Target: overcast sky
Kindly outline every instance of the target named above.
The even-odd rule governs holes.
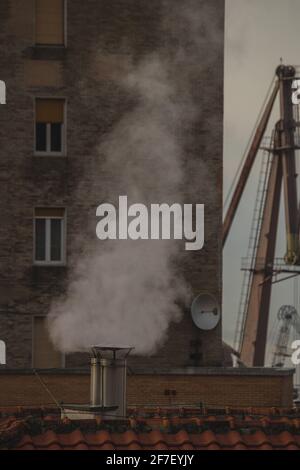
[[[282,57],[285,64],[300,65],[300,0],[226,0],[225,53],[225,106],[224,129],[224,199],[237,168],[276,68]],[[247,188],[244,199],[240,206],[234,225],[224,251],[224,269],[223,273],[224,285],[223,325],[224,339],[232,344],[237,315],[242,277],[240,269],[242,256],[246,256],[250,226],[255,199],[255,191],[257,184],[258,169],[256,168]],[[273,289],[271,312],[273,319],[282,304],[294,304],[294,280],[276,285]],[[283,235],[280,234],[279,239],[277,256],[283,257],[284,253]]]

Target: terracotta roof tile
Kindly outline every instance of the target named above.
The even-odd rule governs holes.
[[[120,421],[110,421],[101,419],[80,421],[61,420],[57,410],[42,409],[36,410],[17,409],[13,411],[1,410],[0,415],[0,448],[5,449],[28,450],[184,450],[272,450],[280,449],[285,450],[300,450],[300,410],[272,410],[267,411],[249,410],[239,410],[235,412],[231,410],[219,411],[215,414],[197,410],[165,410],[161,409],[151,410],[134,410],[134,417]]]

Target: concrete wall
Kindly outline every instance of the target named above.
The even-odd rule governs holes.
[[[7,84],[7,105],[0,107],[0,209],[1,215],[0,238],[0,338],[7,343],[7,363],[9,367],[31,367],[32,315],[46,315],[51,301],[64,291],[72,262],[76,261],[82,240],[95,240],[95,208],[105,197],[106,189],[111,183],[100,170],[97,182],[94,177],[95,160],[99,158],[98,152],[99,144],[133,102],[116,84],[116,80],[124,71],[124,65],[128,56],[137,64],[148,54],[159,51],[167,55],[174,53],[180,30],[180,19],[173,16],[164,21],[162,0],[112,0],[69,1],[67,19],[67,48],[34,47],[34,0],[26,0],[26,9],[23,0],[2,0],[0,7],[0,41],[3,46],[0,53],[1,78]],[[190,65],[188,86],[197,110],[193,125],[183,130],[186,152],[184,164],[186,169],[185,202],[206,203],[205,247],[201,252],[186,253],[179,266],[191,284],[194,292],[208,291],[215,295],[221,304],[221,285],[222,153],[223,85],[223,42],[224,0],[200,0],[196,3],[204,33],[200,38],[201,55]],[[220,365],[222,360],[221,324],[214,331],[203,334],[193,325],[188,311],[180,324],[172,325],[166,344],[153,358],[131,358],[132,367],[184,366],[193,364],[191,341],[201,340],[201,355],[197,365]],[[67,251],[68,263],[66,267],[33,267],[33,213],[36,206],[64,206],[67,210]],[[67,101],[67,157],[35,157],[33,153],[34,145],[34,100],[36,96],[66,97]],[[79,355],[67,357],[66,366],[77,366],[86,364],[86,358]],[[178,69],[178,94],[188,85]],[[173,12],[183,3],[178,0],[171,0],[168,11]],[[207,9],[213,24],[205,24]],[[185,44],[183,53],[190,56],[189,44]],[[212,35],[211,31],[218,31],[218,43]]]

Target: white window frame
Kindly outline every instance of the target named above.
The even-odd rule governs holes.
[[[33,259],[34,265],[51,266],[66,266],[66,210],[63,217],[53,216],[38,216],[34,215],[34,225],[33,229],[34,231],[33,238],[34,242],[33,253]],[[60,261],[51,261],[51,245],[50,241],[51,237],[51,226],[50,219],[59,219],[62,221],[61,226],[61,252],[62,256]],[[36,260],[36,219],[42,219],[46,221],[45,228],[45,260]]]
[[[45,97],[45,96],[41,97],[37,96],[34,101],[34,155],[39,157],[40,156],[53,156],[66,157],[67,154],[66,149],[66,130],[67,108],[67,102],[66,98],[62,97],[49,96]],[[63,121],[61,124],[61,138],[62,148],[60,152],[55,152],[51,151],[51,123],[46,123],[46,151],[40,151],[36,150],[36,123],[37,125],[36,116],[36,99],[54,99],[54,100],[58,99],[64,101],[63,106]]]
[[[32,315],[32,333],[31,358],[31,364],[33,369],[35,366],[34,361],[34,357],[35,335],[35,321],[34,323],[35,318],[46,318],[46,315]],[[66,354],[62,352],[60,352],[61,356],[61,368],[65,368],[66,366]]]

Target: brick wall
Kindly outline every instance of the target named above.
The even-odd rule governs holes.
[[[291,407],[293,402],[293,395],[292,370],[253,369],[249,371],[228,369],[224,371],[220,369],[204,369],[193,371],[189,374],[178,371],[161,374],[143,374],[129,375],[127,385],[127,398],[128,406],[174,406],[186,405],[220,407]],[[7,371],[1,370],[0,375],[0,407],[11,406],[32,406],[49,405],[53,403],[39,379],[30,371],[25,372]],[[66,372],[50,371],[39,371],[40,378],[59,402],[70,403],[89,403],[89,373],[69,370]]]
[[[172,54],[176,47],[177,35],[180,31],[180,19],[171,16],[168,27],[162,21],[162,0],[115,0],[111,2],[104,0],[73,0],[68,2],[67,48],[34,47],[34,0],[21,0],[0,0],[0,41],[4,45],[0,54],[0,79],[5,80],[7,87],[7,106],[0,106],[0,209],[1,215],[0,238],[0,338],[7,343],[7,363],[9,367],[31,367],[32,322],[30,316],[47,314],[51,301],[64,291],[70,267],[82,247],[81,240],[95,240],[95,208],[105,197],[107,185],[111,184],[99,170],[99,181],[94,178],[95,160],[99,161],[98,148],[103,138],[126,111],[130,101],[113,79],[123,73],[127,55],[137,64],[148,54],[159,51]],[[215,295],[221,304],[221,275],[222,161],[223,75],[223,41],[216,46],[215,55],[210,53],[214,39],[209,34],[201,36],[201,56],[191,65],[189,86],[193,101],[199,111],[191,127],[183,130],[186,138],[185,175],[185,202],[202,203],[206,204],[205,249],[196,253],[185,253],[180,266],[196,295],[200,291],[208,291]],[[200,340],[202,354],[201,365],[221,365],[222,359],[221,324],[214,331],[203,334],[193,324],[187,310],[181,323],[171,326],[166,344],[155,356],[148,358],[131,358],[132,366],[156,367],[181,366],[191,365],[191,341]],[[33,213],[36,206],[65,206],[67,210],[67,247],[68,267],[50,268],[33,266]],[[34,157],[34,100],[36,96],[66,97],[68,102],[67,141],[67,158]],[[222,39],[224,16],[224,0],[199,0],[196,5],[200,13],[210,8],[213,25]],[[86,358],[79,355],[67,357],[66,365],[75,367],[86,363]],[[182,71],[178,69],[178,92],[182,84]],[[172,0],[170,12],[183,1]],[[208,57],[213,58],[208,66],[203,59]],[[207,27],[203,14],[203,30]],[[189,54],[189,43],[185,52]]]
[[[201,403],[206,406],[217,407],[229,406],[230,407],[264,407],[281,406],[288,407],[292,405],[292,397],[293,387],[291,377],[261,377],[257,376],[251,377],[221,376],[212,376],[208,377],[198,376],[177,376],[161,375],[157,377],[157,380],[150,376],[143,376],[137,375],[130,377],[128,384],[128,404],[140,406],[146,404],[154,406],[159,405],[165,406],[178,404],[197,405]]]

